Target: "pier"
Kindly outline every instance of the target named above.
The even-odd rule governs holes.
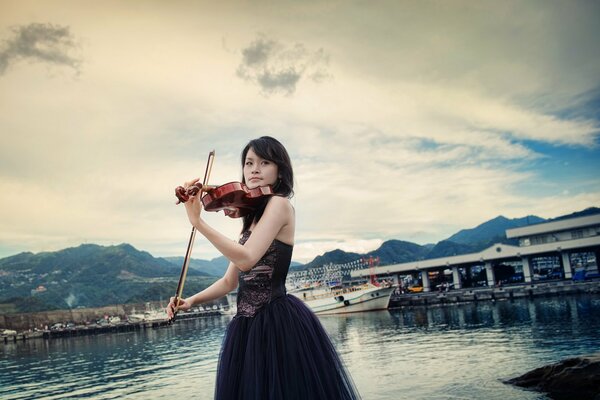
[[[65,310],[56,310],[41,312],[0,315],[0,342],[5,344],[18,341],[41,338],[48,339],[57,338],[143,330],[163,327],[167,325],[166,314],[156,311],[164,308],[163,302],[145,302],[147,303],[127,304],[94,308],[81,308]],[[225,297],[184,312],[178,313],[176,320],[182,320],[214,316],[226,314],[230,307],[229,299]]]
[[[154,319],[154,320],[134,322],[129,321],[104,324],[98,324],[94,323],[90,324],[70,326],[64,328],[27,331],[12,334],[4,334],[0,335],[0,341],[6,344],[12,342],[23,341],[31,339],[49,339],[92,335],[136,331],[164,327],[169,325],[166,319]],[[183,320],[224,315],[221,310],[209,310],[184,313],[177,314],[177,320]]]
[[[395,292],[390,299],[390,308],[417,306],[438,305],[452,304],[470,302],[503,300],[521,298],[545,297],[576,294],[589,294],[600,293],[600,279],[584,282],[562,281],[546,282],[531,284],[521,284],[491,288],[485,287],[476,288],[456,289],[446,291],[414,293],[403,293]]]

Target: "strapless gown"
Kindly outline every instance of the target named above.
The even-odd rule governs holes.
[[[359,395],[331,341],[315,314],[299,299],[286,293],[285,282],[292,255],[293,246],[275,240],[258,263],[249,272],[240,272],[237,302],[237,313],[228,326],[222,345],[216,379],[215,400],[333,400],[360,399]],[[252,232],[247,231],[241,236],[240,243],[244,244]]]

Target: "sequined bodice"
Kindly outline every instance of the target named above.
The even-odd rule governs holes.
[[[253,317],[262,307],[276,299],[286,295],[285,282],[291,260],[293,247],[278,240],[274,240],[269,247],[264,255],[251,270],[244,272],[240,271],[239,276],[239,282],[237,298],[237,316]],[[249,239],[251,232],[247,231],[242,234],[239,243],[242,245]]]

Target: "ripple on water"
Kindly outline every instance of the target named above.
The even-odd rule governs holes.
[[[389,399],[540,399],[544,396],[502,384],[502,380],[519,375],[533,368],[571,356],[598,351],[597,333],[600,329],[600,300],[592,295],[539,300],[472,304],[432,309],[412,309],[326,317],[320,319],[333,340],[363,397],[376,400]],[[216,367],[223,334],[230,318],[217,318],[183,322],[169,328],[112,335],[14,343],[0,347],[0,398],[9,400],[26,399],[62,399],[71,397],[102,399],[128,398],[135,399],[212,399]]]

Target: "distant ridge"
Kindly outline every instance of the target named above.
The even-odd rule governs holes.
[[[190,259],[189,268],[211,276],[220,277],[224,275],[229,264],[229,260],[223,256],[222,256],[211,259],[210,261],[206,260],[192,258]],[[166,260],[179,268],[183,265],[184,257],[162,257]],[[292,261],[290,265],[294,266],[301,265],[300,263]]]
[[[580,217],[592,215],[600,213],[600,208],[594,207],[590,207],[581,211],[572,213],[567,215],[557,217],[549,220],[550,221],[555,221],[565,219]]]
[[[491,239],[496,238],[505,238],[505,230],[538,223],[545,222],[546,220],[536,216],[531,215],[521,218],[509,219],[503,216],[499,216],[493,219],[483,223],[472,229],[464,229],[446,239],[446,241],[472,246],[476,246],[480,244],[488,244]]]
[[[191,258],[190,260],[189,267],[194,270],[199,271],[208,275],[221,277],[225,272],[230,262],[223,256],[213,258],[213,259],[209,261],[207,260]],[[177,257],[162,257],[166,260],[172,264],[179,267],[180,269],[183,264],[184,257],[181,256]]]
[[[30,253],[24,252],[0,260],[0,313],[24,312],[83,307],[96,307],[115,304],[161,300],[165,301],[174,293],[184,257],[154,258],[150,253],[138,250],[129,244],[124,243],[116,246],[102,246],[94,244],[86,244],[53,252]],[[584,210],[547,220],[532,215],[521,218],[509,219],[503,216],[499,216],[470,229],[464,229],[435,244],[422,245],[400,240],[387,240],[377,249],[365,254],[346,252],[338,249],[327,252],[304,265],[293,262],[289,270],[305,269],[331,263],[346,263],[370,256],[379,257],[381,265],[463,254],[482,250],[496,243],[514,243],[504,237],[506,229],[555,220],[599,214],[600,208],[591,207]],[[211,284],[224,273],[229,264],[224,256],[209,260],[192,259],[185,288],[188,293],[199,291]]]
[[[506,238],[505,231],[508,229],[550,221],[596,214],[600,213],[600,208],[591,207],[584,210],[546,220],[546,219],[533,215],[519,218],[509,219],[503,216],[496,217],[479,225],[474,228],[464,229],[435,244],[420,245],[415,243],[396,240],[389,240],[385,242],[377,249],[366,254],[348,253],[338,249],[327,252],[317,257],[307,264],[292,268],[294,270],[301,270],[331,263],[346,263],[368,256],[380,257],[380,264],[382,265],[465,254],[480,251],[496,243],[503,243],[517,245],[516,241]]]
[[[25,312],[82,307],[97,307],[106,305],[167,299],[175,293],[181,269],[161,258],[155,258],[147,252],[138,250],[126,243],[114,246],[102,246],[94,244],[86,244],[53,252],[43,252],[35,254],[27,252],[0,259],[0,303],[10,303],[14,312]],[[186,286],[191,289],[199,289],[205,287],[214,280],[201,272],[189,270]]]

